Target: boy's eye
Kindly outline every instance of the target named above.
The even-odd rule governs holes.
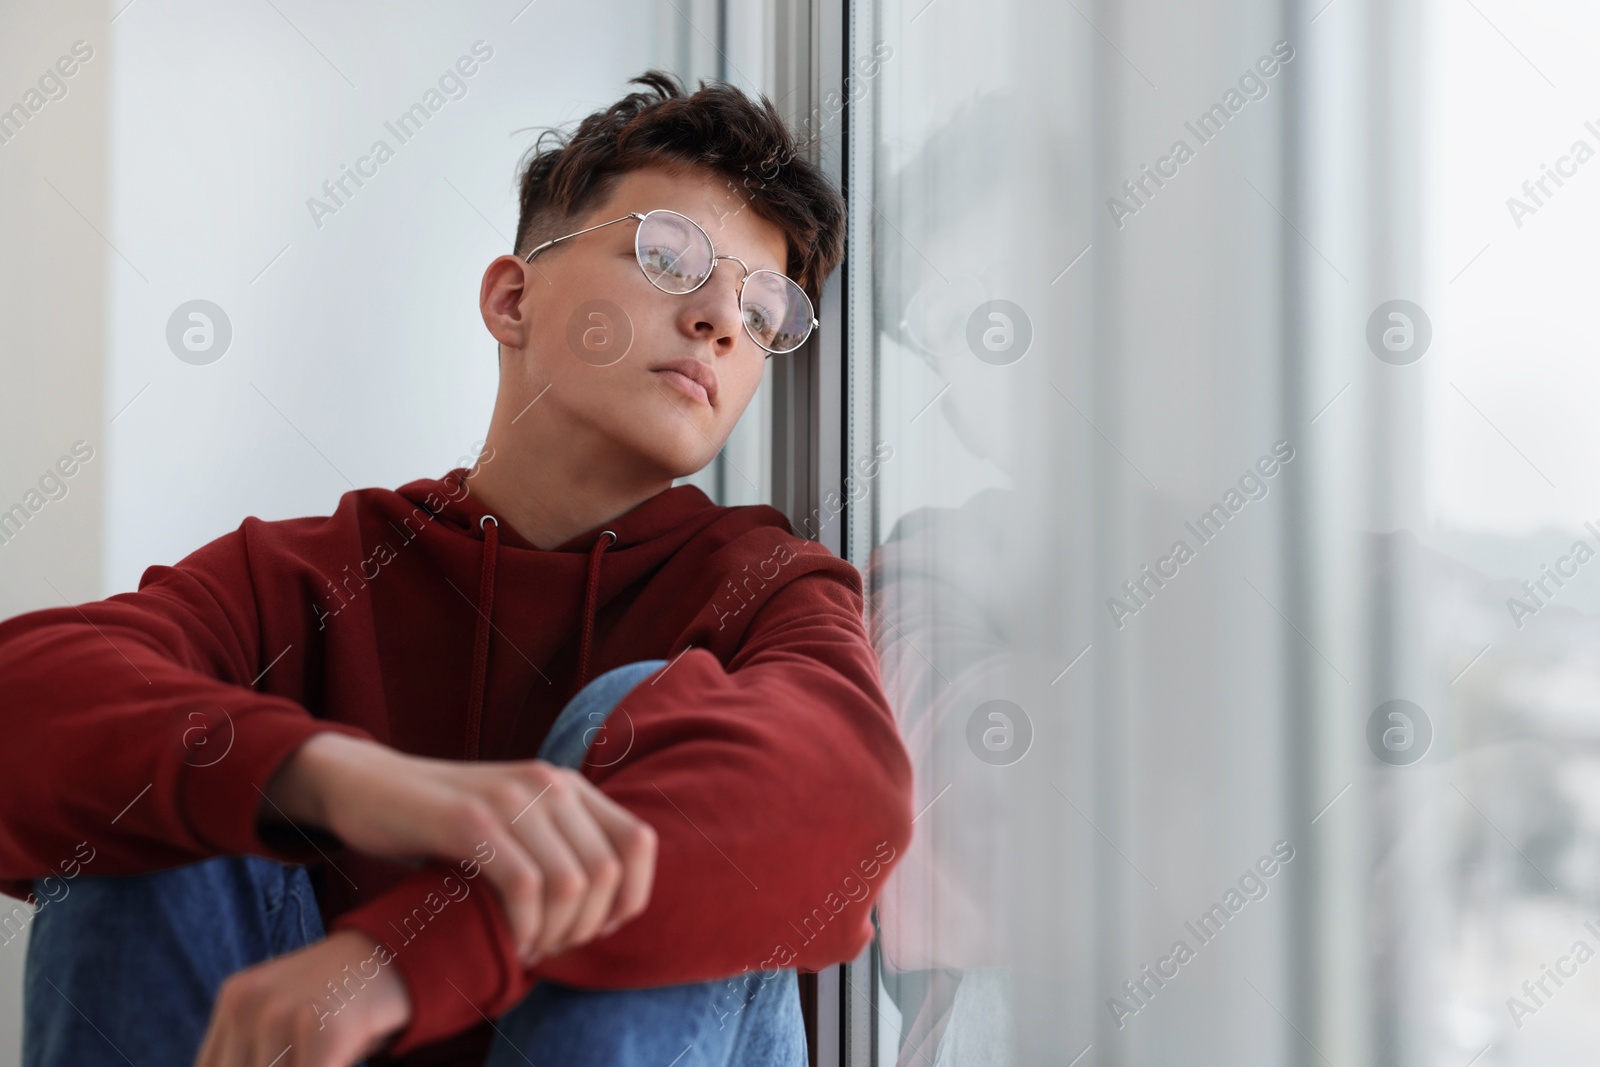
[[[639,251],[638,256],[647,271],[656,276],[675,271],[681,257],[680,251],[663,246],[647,246]]]
[[[747,303],[743,307],[745,321],[748,327],[757,337],[770,341],[771,335],[776,328],[776,319],[769,309],[757,304]]]

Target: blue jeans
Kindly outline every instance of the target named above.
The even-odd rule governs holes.
[[[24,1067],[95,1067],[102,1065],[153,1067],[194,1063],[218,988],[227,975],[322,939],[326,935],[306,869],[255,856],[220,857],[170,870],[131,876],[78,877],[68,894],[42,907],[32,923],[25,973],[23,1056]],[[543,981],[498,1020],[486,1067],[536,1065],[701,1065],[802,1067],[808,1060],[795,970],[714,981],[634,990],[581,990]],[[540,750],[539,759],[573,768],[582,761],[594,731],[632,687],[667,662],[653,659],[620,666],[591,680],[562,710]]]

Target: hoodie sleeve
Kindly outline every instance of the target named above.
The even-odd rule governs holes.
[[[0,890],[26,899],[33,880],[57,872],[84,841],[94,850],[90,874],[111,875],[158,870],[225,854],[257,854],[287,862],[307,862],[317,855],[308,841],[268,843],[256,832],[261,791],[280,763],[311,735],[327,729],[368,736],[354,727],[318,720],[293,700],[256,691],[254,684],[268,669],[291,670],[299,658],[287,649],[263,650],[243,527],[199,549],[176,566],[147,569],[137,591],[92,603],[30,612],[0,624],[0,733],[0,812]],[[289,652],[274,669],[272,658]]]
[[[624,705],[634,733],[628,757],[608,766],[582,769],[604,792],[653,826],[660,840],[654,886],[646,911],[616,932],[524,971],[519,964],[498,897],[486,886],[452,906],[431,908],[432,921],[393,954],[412,998],[414,1017],[389,1050],[398,1055],[496,1016],[516,1004],[541,977],[581,988],[638,988],[703,981],[789,967],[814,971],[855,957],[872,937],[871,903],[911,836],[911,770],[878,676],[876,656],[864,630],[860,572],[827,551],[802,544],[800,572],[753,611],[742,640],[726,665],[708,648],[693,646],[631,691]],[[386,894],[339,917],[333,927],[358,929],[391,946],[398,925],[429,896],[437,903],[447,868],[421,870]],[[708,604],[704,618],[713,632],[725,610]],[[740,1003],[731,982],[725,1009],[731,1012]]]

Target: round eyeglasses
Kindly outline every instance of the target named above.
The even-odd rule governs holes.
[[[810,298],[798,284],[786,276],[770,269],[751,270],[739,257],[716,254],[710,237],[701,226],[686,216],[668,209],[658,209],[642,214],[636,212],[544,242],[522,257],[526,262],[553,245],[591,231],[630,220],[639,222],[635,237],[635,258],[646,279],[659,290],[683,296],[705,285],[719,260],[734,260],[744,271],[739,287],[741,319],[748,335],[770,355],[792,352],[802,346],[818,324]]]

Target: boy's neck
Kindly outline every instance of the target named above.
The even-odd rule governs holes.
[[[623,483],[603,477],[602,467],[565,463],[538,450],[529,450],[525,442],[496,446],[492,433],[485,455],[490,457],[467,482],[468,490],[496,518],[538,549],[549,550],[621,516],[671,486],[672,479]]]

